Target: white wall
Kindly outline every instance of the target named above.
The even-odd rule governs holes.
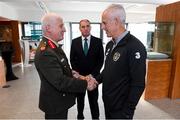
[[[16,10],[9,6],[1,2],[0,3],[0,16],[10,19],[16,19],[17,18],[17,14]]]

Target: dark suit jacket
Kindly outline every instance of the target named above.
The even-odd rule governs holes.
[[[70,56],[70,60],[72,68],[72,69],[78,71],[80,74],[85,75],[92,74],[94,76],[98,75],[103,64],[104,58],[104,52],[102,42],[102,40],[93,36],[91,36],[91,39],[89,49],[86,57],[83,50],[82,41],[81,37],[76,38],[73,40],[72,41]]]
[[[47,39],[43,38],[36,52],[35,59],[35,64],[37,71],[38,71],[41,82],[40,90],[39,105],[40,109],[46,113],[53,113],[53,114],[62,112],[62,111],[66,110],[75,104],[75,93],[84,92],[86,91],[87,86],[87,82],[85,81],[72,78],[72,74],[66,56],[61,48],[57,48],[51,41],[51,45],[49,44]],[[51,46],[55,46],[54,48]]]

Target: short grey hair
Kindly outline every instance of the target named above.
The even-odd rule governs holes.
[[[54,13],[48,13],[44,15],[41,20],[42,28],[43,33],[45,33],[45,28],[48,24],[49,25],[53,24],[54,21],[58,19],[62,19],[58,14]]]
[[[126,20],[126,14],[125,10],[123,6],[119,4],[110,4],[112,5],[108,6],[106,10],[112,13],[111,15],[114,19],[114,17],[118,17],[122,23],[123,24],[125,24]]]

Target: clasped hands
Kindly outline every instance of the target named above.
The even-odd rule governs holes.
[[[77,72],[73,70],[72,71],[73,77],[83,80],[86,80],[88,84],[87,87],[88,90],[91,91],[95,89],[97,87],[98,83],[96,80],[91,74],[86,76],[81,75]]]

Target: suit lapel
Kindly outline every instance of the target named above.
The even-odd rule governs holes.
[[[91,34],[90,46],[89,44],[88,54],[86,55],[90,54],[91,50],[94,46],[94,40],[92,35]]]
[[[82,53],[80,54],[85,55],[83,50],[82,39],[83,38],[79,37],[78,41],[78,45],[77,43],[79,49],[79,53]]]

